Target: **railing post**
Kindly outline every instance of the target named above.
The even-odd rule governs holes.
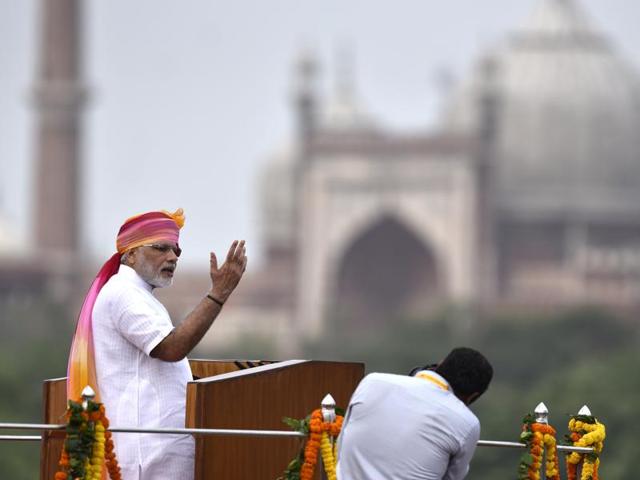
[[[324,422],[330,423],[336,421],[336,415],[335,411],[336,405],[334,398],[328,393],[323,399],[321,403],[321,409]]]
[[[578,412],[578,415],[592,416],[592,414],[588,406],[587,405],[583,405]],[[577,466],[576,472],[577,478],[581,478],[583,466],[585,464],[581,463]]]
[[[534,410],[535,420],[537,423],[544,424],[548,425],[549,413],[548,409],[544,403],[540,402]],[[546,459],[547,453],[545,449],[543,460],[543,466],[546,465],[547,457]],[[543,474],[543,478],[546,480],[546,468],[542,468]]]
[[[324,422],[330,423],[336,421],[336,414],[335,409],[337,404],[331,394],[327,394],[323,399],[321,403],[321,410]],[[330,437],[331,446],[333,447],[334,440],[333,437]]]
[[[544,424],[548,424],[549,411],[545,404],[542,402],[540,402],[534,411],[535,417],[535,421],[538,423]]]
[[[82,391],[81,393],[82,397],[82,408],[86,411],[88,407],[88,403],[89,401],[93,401],[95,397],[95,392],[88,384]]]

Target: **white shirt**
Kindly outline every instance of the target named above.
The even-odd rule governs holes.
[[[337,474],[339,480],[459,480],[465,477],[480,434],[480,424],[475,415],[452,392],[426,379],[389,374],[373,373],[363,379],[350,400],[341,434],[339,438]],[[446,380],[434,372],[426,372],[433,378],[447,386]]]
[[[174,328],[166,309],[152,294],[152,288],[130,267],[121,265],[118,273],[107,282],[98,295],[93,312],[93,331],[97,376],[101,398],[112,427],[185,428],[186,387],[192,376],[188,361],[168,362],[152,358],[148,355]],[[191,479],[193,474],[194,439],[190,436],[174,435],[115,433],[114,440],[117,457],[125,480],[162,479]]]

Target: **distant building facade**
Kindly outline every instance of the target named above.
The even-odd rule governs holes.
[[[303,54],[295,64],[293,102],[296,128],[292,145],[275,154],[260,176],[260,216],[264,260],[262,268],[247,275],[225,309],[225,320],[207,340],[213,345],[227,343],[249,332],[292,346],[300,336],[318,337],[337,320],[343,328],[373,328],[397,318],[422,318],[443,305],[493,306],[561,306],[597,302],[635,310],[640,304],[640,78],[630,65],[617,56],[609,40],[586,19],[577,0],[540,0],[528,22],[505,40],[502,46],[479,59],[471,73],[447,99],[444,116],[432,131],[397,133],[366,113],[346,72],[342,76],[332,98],[324,103],[318,90],[318,66],[312,54]],[[78,252],[81,115],[86,94],[81,72],[79,28],[81,12],[78,0],[43,1],[40,66],[35,91],[37,122],[36,146],[35,247],[31,255],[15,259],[7,231],[0,224],[0,296],[16,291],[65,293],[77,269],[71,262]],[[172,313],[180,317],[197,301],[206,285],[206,272],[192,275],[183,271],[173,288],[160,293]]]
[[[640,78],[615,52],[609,40],[591,25],[575,0],[541,0],[526,25],[506,39],[501,48],[484,56],[448,100],[443,120],[434,131],[402,134],[389,131],[364,113],[348,80],[340,83],[332,101],[322,104],[315,86],[317,66],[312,55],[303,55],[296,64],[294,101],[297,129],[294,146],[274,156],[262,174],[260,202],[265,260],[263,269],[245,280],[227,314],[238,317],[224,324],[232,332],[264,332],[285,340],[292,335],[318,336],[337,320],[343,328],[370,328],[396,318],[418,318],[445,304],[492,306],[549,307],[595,303],[635,309],[640,303]]]

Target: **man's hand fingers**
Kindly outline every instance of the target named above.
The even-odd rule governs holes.
[[[218,269],[217,262],[217,258],[214,252],[210,252],[210,265],[212,270],[216,270]]]
[[[236,248],[238,244],[238,240],[234,240],[228,252],[226,259],[227,262],[231,260],[235,254]]]
[[[218,270],[217,265],[217,261],[213,252],[211,254],[211,275],[213,292],[214,296],[224,302],[236,287],[242,276],[246,268],[247,262],[246,249],[244,240],[240,241],[236,240],[232,243],[225,261]]]
[[[244,255],[246,251],[245,245],[245,241],[243,240],[239,242],[239,243],[234,254],[234,258],[241,260]]]

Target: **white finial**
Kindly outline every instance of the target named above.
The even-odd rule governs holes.
[[[88,402],[93,400],[95,397],[95,391],[88,385],[82,390],[81,395],[83,400],[82,403],[82,407],[86,410],[88,406]]]
[[[537,423],[541,423],[548,424],[548,416],[549,412],[546,406],[543,402],[540,402],[534,411],[535,416],[535,420]]]
[[[578,415],[591,416],[593,415],[587,405],[585,405],[579,410]]]
[[[88,385],[82,390],[81,394],[84,399],[92,400],[95,396],[95,391]]]
[[[323,399],[321,403],[321,408],[324,422],[334,422],[336,418],[335,408],[336,404],[334,398],[328,393]]]

